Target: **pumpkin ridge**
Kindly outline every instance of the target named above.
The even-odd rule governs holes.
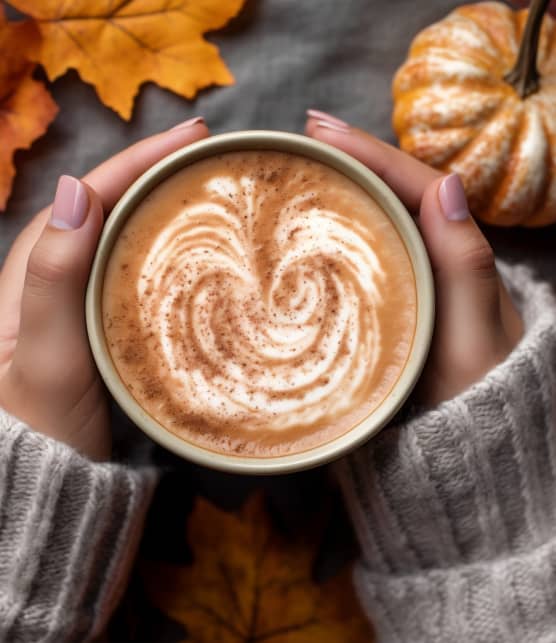
[[[454,10],[443,19],[431,25],[418,34],[410,47],[408,59],[412,59],[421,53],[436,49],[442,51],[456,52],[459,57],[464,55],[475,65],[488,70],[498,61],[500,52],[497,46],[492,47],[492,40],[488,38],[483,28],[464,14]],[[474,31],[470,42],[466,42],[461,36],[472,27]],[[475,37],[479,40],[474,42]]]
[[[554,177],[556,172],[555,160],[549,152],[550,147],[548,147],[547,159],[548,171],[545,173],[542,187],[531,217],[521,223],[526,227],[536,227],[545,225],[552,219],[554,214],[552,210],[547,210],[549,191],[552,177]],[[551,141],[554,137],[546,121],[548,117],[544,110],[538,108],[541,125],[545,137],[547,141]]]
[[[464,111],[462,103],[462,94],[457,84],[451,85],[447,84],[432,88],[425,86],[404,92],[400,95],[394,94],[395,107],[392,120],[394,129],[399,136],[402,131],[412,135],[416,132],[427,132],[433,135],[437,131],[462,127],[477,127],[490,123],[491,116],[501,109],[511,95],[510,91],[500,87],[493,89],[486,94],[480,86],[478,89],[468,88],[468,98],[472,95],[478,102]],[[424,113],[428,114],[425,122],[419,118]],[[448,120],[443,112],[451,113]]]
[[[492,53],[487,50],[475,50],[471,49],[465,51],[465,55],[469,57],[476,65],[483,69],[489,70],[497,60],[501,52],[497,44],[493,40],[490,35],[481,24],[477,22],[467,15],[456,10],[454,13],[460,17],[472,23],[485,38],[492,49]],[[463,52],[459,51],[460,55],[463,55]]]
[[[455,13],[462,16],[471,21],[483,32],[494,50],[502,56],[504,52],[501,49],[498,43],[496,42],[488,29],[488,26],[485,22],[478,20],[474,12],[468,13],[464,10],[470,5],[465,5],[456,9]],[[508,9],[508,12],[514,27],[514,42],[520,42],[515,39],[516,35],[515,14],[507,7],[498,2],[485,2],[484,5],[491,5],[496,9],[500,5],[506,9]]]
[[[442,168],[444,163],[444,159],[448,157],[452,157],[468,142],[470,138],[476,135],[477,129],[472,127],[462,128],[451,128],[434,129],[435,134],[446,135],[448,139],[445,143],[445,147],[454,149],[441,150],[430,144],[431,137],[426,133],[417,132],[412,134],[403,134],[399,139],[401,148],[415,155],[433,167]],[[458,142],[458,132],[463,140]],[[456,140],[450,140],[450,134],[456,134],[451,138]]]
[[[477,140],[477,136],[470,136],[466,143],[464,143],[462,147],[456,150],[445,159],[442,163],[439,168],[442,172],[449,173],[450,171],[450,165],[457,160],[460,156],[464,156],[467,152],[472,143]]]
[[[541,38],[539,44],[538,56],[537,61],[539,72],[541,75],[541,82],[545,65],[549,66],[551,59],[555,53],[556,43],[555,31],[556,27],[556,21],[546,21],[545,19],[541,34]]]
[[[522,110],[518,116],[519,120],[517,124],[511,131],[511,145],[505,166],[500,168],[496,178],[491,185],[491,188],[485,196],[486,203],[491,203],[488,208],[481,208],[482,214],[482,219],[485,223],[506,226],[513,225],[513,222],[505,222],[498,207],[498,196],[503,193],[504,186],[511,180],[511,176],[508,172],[507,168],[511,166],[511,161],[515,154],[519,139],[524,116]],[[497,221],[498,217],[502,219],[502,222]]]
[[[483,211],[483,220],[488,223],[505,226],[519,225],[530,216],[533,210],[533,206],[528,204],[528,207],[518,212],[502,208],[500,203],[503,199],[514,178],[514,169],[518,162],[520,156],[518,152],[524,138],[525,132],[524,122],[527,117],[525,110],[522,110],[519,115],[519,124],[514,128],[511,148],[505,170],[502,174],[502,180],[497,184],[497,189],[491,192],[490,205],[487,209]]]
[[[471,177],[463,175],[464,184],[468,197],[470,208],[473,214],[487,223],[494,223],[495,217],[490,216],[487,205],[494,200],[499,193],[506,177],[505,168],[514,154],[519,136],[519,132],[523,119],[523,109],[516,114],[517,121],[513,123],[510,129],[510,136],[505,139],[509,141],[509,148],[507,152],[504,156],[505,160],[498,165],[488,181],[484,184],[482,189],[478,195],[470,184]],[[487,127],[484,127],[482,131],[477,138],[472,141],[469,147],[480,143],[481,139],[488,138],[491,133],[487,133]],[[502,118],[506,114],[513,113],[513,110],[509,109],[507,103],[501,107],[498,117]],[[455,160],[452,164],[454,171],[458,172],[457,166],[458,162]],[[497,119],[492,119],[489,123],[490,126]],[[462,163],[465,162],[465,156],[462,155]],[[469,155],[469,149],[467,155]]]
[[[493,122],[507,109],[506,103],[502,102],[498,106],[482,124],[480,129],[478,129],[478,136],[473,137],[451,156],[443,162],[443,166],[440,168],[444,171],[447,165],[457,162],[459,158],[466,155],[472,145],[479,141],[483,133],[488,127]]]
[[[486,87],[496,89],[504,79],[493,76],[490,70],[482,65],[482,61],[478,61],[462,54],[457,55],[446,49],[438,48],[434,51],[429,50],[418,55],[411,59],[395,76],[392,85],[394,94],[401,94],[430,86],[435,73],[442,74],[442,79],[435,79],[435,85],[460,87],[463,83],[474,89]],[[449,65],[455,63],[464,65],[476,69],[480,73],[474,74],[469,72],[467,76],[460,70],[460,76],[449,71]],[[419,67],[423,67],[423,72],[418,76]],[[408,84],[407,76],[411,78],[412,83]]]

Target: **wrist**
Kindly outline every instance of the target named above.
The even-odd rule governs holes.
[[[552,400],[556,398],[556,300],[547,284],[534,283],[527,270],[503,267],[505,277],[523,316],[525,333],[515,349],[480,381],[449,401],[386,429],[363,448],[341,461],[336,468],[367,559],[369,569],[395,568],[399,573],[438,569],[518,554],[522,549],[536,546],[556,533],[556,514],[553,509],[556,483],[552,472],[556,462],[556,412]]]
[[[99,383],[95,382],[77,402],[68,408],[63,407],[63,400],[53,399],[50,405],[44,400],[37,400],[37,394],[28,394],[25,383],[12,379],[8,382],[4,379],[0,388],[0,407],[35,432],[51,438],[72,448],[82,455],[94,461],[102,462],[110,460],[112,443],[108,406],[105,394]]]

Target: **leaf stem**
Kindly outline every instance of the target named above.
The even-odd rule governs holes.
[[[528,15],[527,22],[523,34],[517,59],[514,67],[503,79],[513,86],[522,99],[534,93],[539,89],[539,81],[540,77],[537,66],[537,54],[542,21],[550,0],[532,0]]]

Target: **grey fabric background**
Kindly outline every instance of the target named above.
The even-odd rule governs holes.
[[[390,85],[393,74],[404,59],[411,39],[423,27],[443,17],[460,3],[453,0],[388,0],[247,0],[244,11],[222,32],[209,35],[209,39],[217,44],[236,78],[235,86],[204,90],[195,101],[187,101],[151,84],[145,85],[139,94],[131,122],[127,123],[99,102],[92,87],[79,81],[74,71],[50,85],[60,109],[59,115],[45,136],[28,151],[19,151],[16,156],[18,172],[7,212],[0,216],[0,262],[24,223],[39,209],[51,201],[58,176],[63,173],[81,175],[109,156],[133,142],[198,114],[203,114],[214,133],[251,128],[265,128],[302,132],[305,109],[312,106],[328,111],[387,140],[394,141],[390,125],[391,104]],[[551,229],[540,232],[508,231],[490,231],[489,235],[500,255],[526,257],[550,276],[556,272],[556,259],[552,250],[556,232]]]
[[[0,262],[20,229],[36,211],[51,201],[59,174],[66,173],[80,176],[112,154],[147,135],[163,130],[197,114],[203,114],[214,133],[251,128],[265,128],[301,132],[305,121],[305,109],[314,107],[330,112],[389,141],[394,140],[390,124],[391,105],[390,86],[393,74],[405,58],[410,41],[419,30],[442,17],[459,4],[456,0],[388,0],[247,0],[244,11],[224,30],[208,37],[220,47],[223,56],[236,78],[235,86],[204,90],[193,103],[150,84],[143,87],[137,99],[132,120],[128,124],[99,102],[92,87],[80,81],[74,71],[50,85],[60,113],[45,136],[28,151],[19,151],[16,156],[18,172],[7,212],[0,215]],[[485,230],[500,256],[528,261],[552,280],[556,274],[556,226],[541,230]]]

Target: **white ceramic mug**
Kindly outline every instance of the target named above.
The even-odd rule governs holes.
[[[92,269],[86,297],[86,319],[91,348],[100,373],[113,397],[134,423],[154,440],[180,456],[205,466],[230,472],[253,474],[270,474],[291,472],[317,466],[335,459],[358,447],[382,429],[401,407],[415,385],[425,363],[432,335],[434,318],[434,292],[432,274],[426,250],[412,218],[396,196],[382,180],[357,160],[329,145],[301,135],[271,131],[241,131],[216,136],[200,141],[179,150],[160,161],[139,178],[126,192],[111,212],[103,231]],[[407,363],[390,393],[376,409],[344,434],[331,441],[303,452],[276,457],[248,457],[213,452],[186,441],[170,432],[144,411],[122,382],[112,361],[105,339],[102,317],[102,291],[106,265],[117,238],[127,219],[151,190],[171,175],[188,165],[208,157],[228,152],[248,150],[271,150],[304,156],[322,163],[345,175],[369,193],[390,218],[404,243],[414,271],[417,294],[417,319],[413,342]]]

